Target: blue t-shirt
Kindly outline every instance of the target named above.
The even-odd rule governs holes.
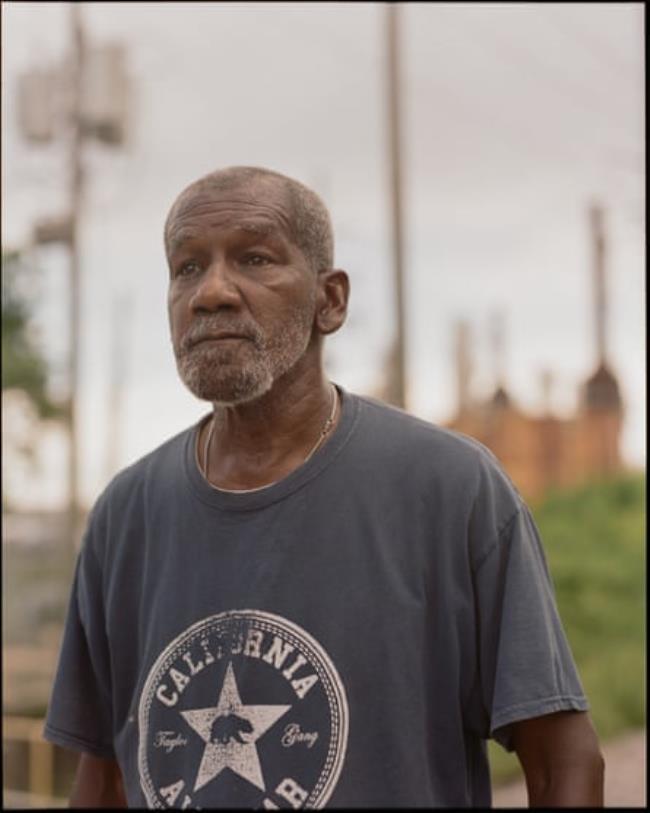
[[[269,487],[240,493],[216,490],[203,479],[196,462],[197,425],[185,431],[119,474],[95,503],[80,554],[44,736],[56,743],[119,761],[129,805],[157,807],[489,806],[490,786],[485,740],[492,736],[510,749],[509,723],[562,710],[586,710],[587,704],[561,625],[541,544],[529,511],[491,453],[475,441],[339,388],[343,408],[337,430],[316,454],[287,477]]]

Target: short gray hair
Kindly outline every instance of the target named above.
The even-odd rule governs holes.
[[[302,183],[280,173],[260,167],[236,166],[214,171],[202,177],[185,188],[176,199],[167,217],[164,228],[165,244],[167,244],[171,224],[187,199],[198,193],[211,191],[220,192],[243,187],[259,179],[272,181],[280,184],[285,194],[288,205],[293,239],[296,245],[301,249],[316,272],[333,267],[334,243],[333,232],[330,217],[326,206],[317,194]]]

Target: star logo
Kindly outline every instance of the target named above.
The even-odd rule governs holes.
[[[182,711],[181,715],[192,729],[206,743],[195,782],[194,791],[203,787],[227,768],[261,790],[266,790],[258,753],[255,743],[263,735],[290,709],[291,705],[244,705],[241,700],[231,661],[229,662],[220,695],[216,707]]]
[[[149,669],[138,703],[138,770],[141,790],[150,809],[191,808],[214,809],[231,805],[253,809],[324,808],[336,788],[347,754],[349,715],[345,687],[327,652],[306,630],[286,618],[258,609],[232,609],[201,618],[179,633],[162,649]]]

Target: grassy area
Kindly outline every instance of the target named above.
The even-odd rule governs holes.
[[[601,740],[609,739],[627,729],[644,727],[645,720],[645,475],[632,474],[607,482],[594,483],[579,489],[550,495],[540,504],[532,507],[544,544],[561,615],[591,708],[591,715]],[[520,773],[516,756],[507,754],[498,746],[490,742],[490,758],[494,780],[501,781]]]

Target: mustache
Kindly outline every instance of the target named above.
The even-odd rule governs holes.
[[[181,338],[179,345],[180,352],[186,352],[199,342],[210,338],[219,333],[230,333],[245,337],[253,342],[256,347],[262,346],[263,338],[263,333],[257,325],[248,322],[227,320],[220,316],[207,316],[192,322]]]

